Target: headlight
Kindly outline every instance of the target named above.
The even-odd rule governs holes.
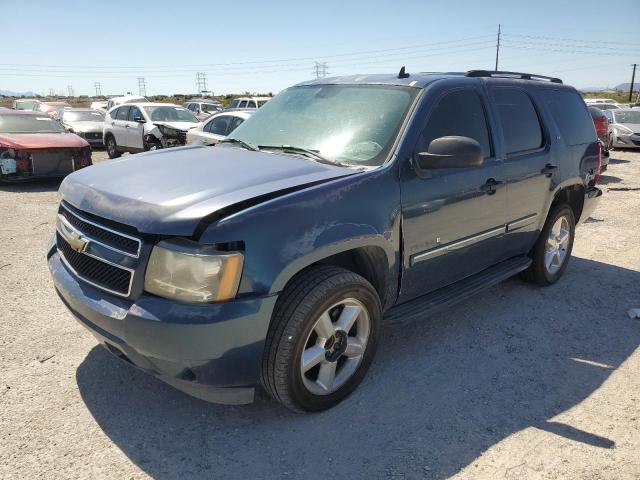
[[[202,246],[186,240],[162,241],[153,248],[146,271],[144,288],[148,292],[164,297],[186,302],[220,302],[232,299],[236,295],[241,275],[243,263],[243,255],[238,252],[220,252],[209,246]]]
[[[156,124],[161,133],[165,136],[174,137],[178,135],[179,131],[176,129],[164,125],[158,124]]]

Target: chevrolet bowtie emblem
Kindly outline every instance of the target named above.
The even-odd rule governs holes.
[[[74,251],[79,252],[84,252],[89,242],[78,233],[74,231],[69,231],[66,237],[67,242]]]

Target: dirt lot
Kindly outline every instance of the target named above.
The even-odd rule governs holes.
[[[564,279],[552,288],[536,289],[514,278],[460,304],[434,319],[416,318],[386,325],[381,348],[366,380],[349,399],[329,412],[313,415],[293,415],[261,394],[253,405],[242,407],[215,406],[189,397],[109,356],[72,317],[55,296],[45,262],[45,247],[54,229],[57,183],[0,188],[0,478],[313,478],[505,478],[638,479],[640,470],[640,320],[630,320],[626,311],[640,304],[640,153],[614,152],[609,170],[602,180],[605,198],[591,219],[578,230],[574,256]]]

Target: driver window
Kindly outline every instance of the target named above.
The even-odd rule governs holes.
[[[482,102],[478,94],[472,90],[460,89],[449,93],[442,97],[432,112],[416,147],[416,152],[427,152],[430,144],[434,139],[446,136],[464,136],[474,139],[481,145],[485,158],[492,157],[491,143],[485,114]]]

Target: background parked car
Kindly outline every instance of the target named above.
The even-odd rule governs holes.
[[[103,140],[110,158],[115,158],[120,156],[122,152],[129,152],[133,153],[148,150],[171,147],[185,144],[187,131],[198,126],[200,123],[190,111],[180,106],[171,104],[145,102],[147,103],[126,104],[112,109],[106,114],[103,132]]]
[[[91,146],[103,146],[103,138],[104,118],[105,114],[100,111],[92,109],[74,108],[63,110],[61,120],[64,126],[70,131],[85,139]]]
[[[114,106],[129,103],[141,103],[148,102],[148,98],[141,96],[127,95],[125,96],[116,97],[110,98],[107,102],[106,109],[107,111],[114,107]]]
[[[593,120],[597,135],[600,142],[602,151],[601,164],[601,171],[608,169],[609,157],[609,143],[608,139],[609,125],[607,117],[602,110],[593,106],[589,106],[588,108]]]
[[[609,148],[623,147],[624,148],[640,148],[640,109],[626,109],[608,110],[604,112],[609,122]]]
[[[71,105],[66,102],[60,101],[52,101],[48,102],[39,102],[34,105],[33,110],[36,112],[43,113],[57,120],[60,120],[63,111],[68,108],[72,108]]]
[[[212,116],[197,127],[190,130],[187,134],[186,143],[191,144],[200,142],[209,145],[213,145],[224,139],[249,117],[254,112],[250,111],[235,111],[231,112],[225,112],[216,114]]]
[[[214,114],[223,110],[223,106],[218,102],[202,100],[192,100],[183,104],[183,106],[189,110],[201,121],[209,117]]]
[[[74,171],[92,164],[90,146],[85,140],[74,134],[67,132],[61,123],[47,116],[32,112],[10,110],[0,112],[0,181],[4,182],[19,181],[41,178],[62,177]]]
[[[22,110],[33,111],[35,105],[39,103],[40,103],[40,101],[35,99],[16,99],[13,103],[13,109],[18,110]]]
[[[107,106],[108,102],[106,101],[95,101],[90,104],[90,109],[103,111],[101,112],[106,113],[107,109]]]
[[[230,104],[228,109],[256,109],[261,107],[271,99],[271,97],[241,97],[233,100]]]

